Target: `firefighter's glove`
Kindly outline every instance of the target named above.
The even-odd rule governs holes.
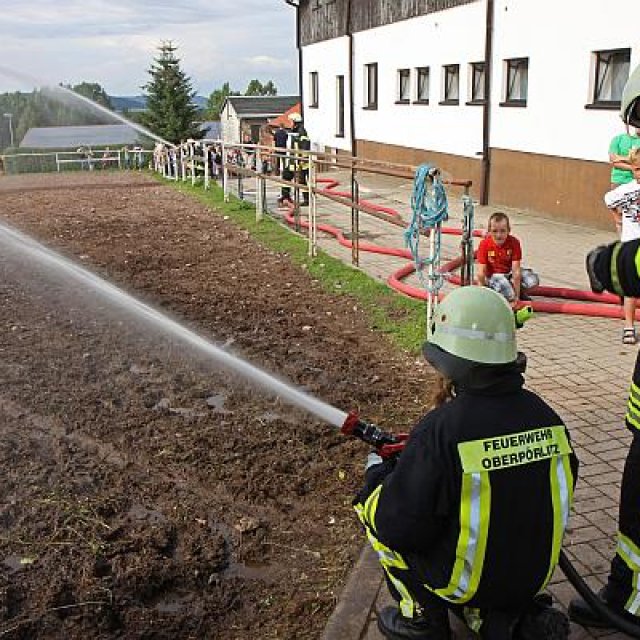
[[[589,279],[591,289],[595,293],[601,293],[605,290],[605,286],[601,281],[601,280],[596,273],[596,265],[601,262],[604,256],[603,256],[608,250],[610,248],[604,245],[600,245],[588,253],[586,259],[586,269]],[[608,260],[607,262],[604,264],[608,264]]]
[[[391,459],[384,459],[375,451],[368,454],[365,469],[364,485],[357,495],[353,503],[354,505],[359,503],[363,504],[369,496],[384,480],[388,474],[392,472],[396,464],[397,456],[395,456]]]
[[[375,466],[379,465],[383,463],[383,459],[377,452],[373,451],[368,454],[365,465],[365,473],[371,468]]]

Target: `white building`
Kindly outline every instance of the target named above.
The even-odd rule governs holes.
[[[624,130],[619,115],[619,98],[629,73],[640,61],[640,40],[634,17],[639,0],[620,0],[613,5],[600,0],[287,0],[298,9],[301,58],[301,78],[305,124],[313,143],[323,148],[406,164],[432,161],[456,178],[473,180],[473,195],[483,202],[535,211],[570,220],[608,227],[611,223],[601,199],[609,184],[608,148],[611,138]]]

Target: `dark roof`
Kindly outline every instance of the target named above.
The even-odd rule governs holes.
[[[26,133],[20,144],[21,148],[43,148],[62,149],[75,148],[83,145],[92,146],[114,145],[119,144],[134,144],[140,136],[135,129],[126,125],[89,125],[85,126],[66,126],[31,128]]]
[[[220,138],[221,134],[221,125],[220,121],[205,121],[201,123],[200,129],[204,134],[205,138],[214,140]]]
[[[228,96],[223,106],[229,101],[238,115],[241,117],[259,116],[272,117],[278,115],[286,111],[300,101],[299,96]]]

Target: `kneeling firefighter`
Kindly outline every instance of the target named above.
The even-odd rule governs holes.
[[[441,375],[441,388],[432,410],[418,422],[398,456],[384,460],[375,453],[369,454],[364,486],[353,504],[381,563],[390,592],[399,605],[381,610],[377,625],[384,636],[391,639],[450,640],[449,609],[485,640],[552,640],[568,638],[568,619],[552,607],[550,596],[541,595],[555,570],[571,505],[578,464],[562,419],[540,397],[523,388],[522,369],[517,357],[514,314],[505,300],[494,290],[469,285],[452,291],[436,309],[423,354]]]

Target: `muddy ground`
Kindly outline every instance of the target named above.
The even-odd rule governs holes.
[[[0,246],[0,638],[14,639],[177,638],[319,638],[364,541],[349,503],[361,480],[366,445],[340,436],[334,427],[262,393],[132,315],[117,310],[102,297],[5,242]],[[406,429],[422,412],[428,373],[370,329],[353,299],[329,294],[285,256],[258,246],[222,216],[142,174],[81,174],[0,178],[0,218],[68,256],[226,348],[341,409],[358,408],[362,415],[388,428]]]

